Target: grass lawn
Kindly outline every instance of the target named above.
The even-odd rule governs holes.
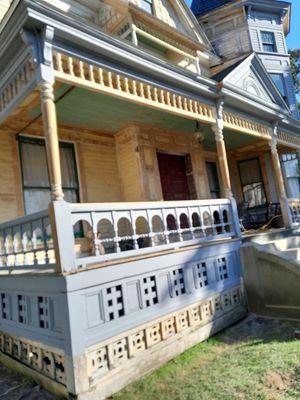
[[[220,333],[216,336],[194,347],[145,378],[132,384],[111,398],[115,400],[232,400],[237,399],[254,400],[300,400],[300,342],[294,339],[294,329],[300,326],[299,323],[266,319],[250,316],[238,324]]]

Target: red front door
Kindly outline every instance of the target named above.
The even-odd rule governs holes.
[[[160,175],[161,182],[164,200],[189,200],[190,196],[186,171],[186,156],[181,156],[173,155],[162,153],[157,153]]]

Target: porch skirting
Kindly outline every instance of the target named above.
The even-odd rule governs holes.
[[[159,319],[113,338],[106,342],[88,349],[86,354],[90,384],[90,389],[88,393],[84,393],[77,399],[84,400],[101,400],[107,398],[133,381],[138,379],[154,370],[183,352],[244,317],[247,313],[245,305],[242,287],[240,286],[223,292],[201,302],[193,304],[189,307],[167,315]]]

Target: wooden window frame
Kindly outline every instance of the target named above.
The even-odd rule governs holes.
[[[26,143],[37,144],[41,145],[45,147],[45,139],[41,137],[35,137],[29,136],[21,135],[17,137],[18,143],[19,159],[20,161],[21,179],[24,210],[25,216],[26,214],[25,194],[25,190],[49,190],[51,194],[51,188],[50,181],[49,179],[49,186],[38,186],[24,185],[23,163],[22,156],[21,147],[22,143]],[[74,162],[75,168],[75,176],[77,184],[77,187],[62,187],[63,191],[66,190],[66,191],[70,190],[75,191],[76,195],[76,202],[80,202],[80,184],[78,170],[77,160],[75,148],[75,144],[71,142],[63,141],[59,141],[59,147],[70,148],[72,151],[72,157]],[[48,163],[46,159],[47,173],[50,180]]]

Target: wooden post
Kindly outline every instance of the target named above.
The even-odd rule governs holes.
[[[46,148],[47,160],[50,178],[52,200],[56,201],[59,200],[63,200],[64,196],[62,189],[61,167],[60,162],[59,142],[58,140],[56,110],[54,100],[53,85],[45,81],[42,81],[40,85],[41,107]]]
[[[284,224],[286,228],[292,228],[292,221],[290,209],[286,193],[284,181],[279,157],[277,147],[277,134],[278,124],[276,121],[273,125],[273,134],[272,138],[269,143],[271,151],[271,155],[273,167],[275,181],[276,181],[281,209]]]
[[[221,173],[221,177],[222,181],[224,194],[226,198],[232,199],[233,197],[231,186],[230,176],[229,171],[226,150],[223,133],[223,110],[224,102],[222,99],[217,102],[216,119],[216,124],[212,127],[215,134],[215,137],[217,152],[219,167]]]

